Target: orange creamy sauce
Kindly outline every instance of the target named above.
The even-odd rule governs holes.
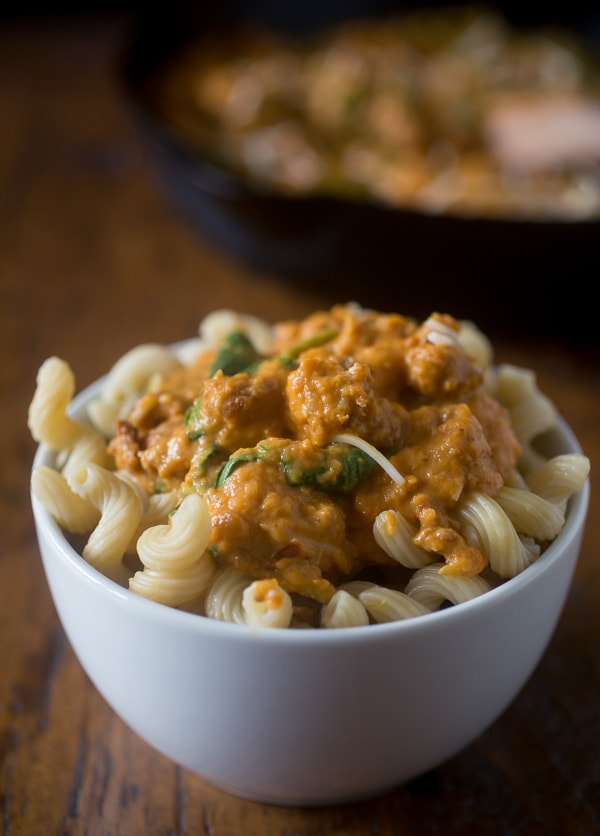
[[[450,334],[458,332],[458,323],[448,315],[435,314],[421,325],[398,314],[383,314],[340,305],[298,321],[274,325],[274,341],[268,357],[261,357],[244,371],[210,373],[217,351],[207,351],[191,366],[166,374],[136,402],[126,420],[118,421],[116,437],[108,445],[118,467],[129,471],[148,492],[178,489],[182,495],[196,490],[207,498],[212,522],[209,550],[216,561],[258,579],[276,578],[286,591],[322,603],[329,601],[339,583],[373,567],[398,566],[374,540],[373,524],[380,511],[395,510],[412,524],[415,543],[445,563],[442,572],[468,578],[485,569],[485,558],[475,546],[464,541],[455,513],[465,491],[481,491],[494,496],[514,471],[520,449],[505,408],[484,390],[482,373],[455,339],[436,340],[436,326]],[[401,485],[363,453],[357,478],[349,483],[343,466],[358,449],[334,440],[339,433],[354,435],[379,449],[405,478]]]

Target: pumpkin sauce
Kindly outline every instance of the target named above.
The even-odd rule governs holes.
[[[205,350],[194,363],[156,378],[118,426],[109,447],[118,467],[127,471],[150,493],[177,489],[181,497],[194,490],[207,498],[212,522],[209,550],[215,561],[258,579],[276,578],[290,594],[326,604],[342,581],[398,564],[376,543],[372,528],[381,511],[397,511],[413,526],[415,543],[443,562],[442,573],[469,578],[482,572],[487,562],[479,549],[462,537],[455,510],[466,491],[481,491],[493,497],[514,473],[520,449],[506,409],[485,390],[483,372],[461,344],[459,323],[451,316],[434,313],[422,324],[397,314],[384,314],[349,305],[339,305],[301,320],[275,324],[269,355],[259,353],[246,333],[229,334],[221,347]],[[387,459],[384,470],[377,456]]]

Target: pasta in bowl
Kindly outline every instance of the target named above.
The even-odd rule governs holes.
[[[44,567],[65,630],[86,672],[117,713],[139,734],[160,751],[228,792],[285,805],[336,803],[376,795],[442,762],[468,743],[501,713],[534,669],[556,625],[578,554],[587,510],[589,461],[529,370],[492,364],[492,346],[475,326],[435,312],[423,322],[341,304],[298,321],[270,325],[252,317],[221,310],[204,319],[197,338],[175,346],[141,345],[120,359],[106,377],[76,397],[71,368],[57,357],[42,364],[29,415],[30,430],[40,445],[32,471],[32,501]]]

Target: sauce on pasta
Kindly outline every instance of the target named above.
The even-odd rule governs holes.
[[[297,322],[277,324],[269,353],[261,356],[241,339],[237,340],[249,353],[241,362],[247,367],[230,373],[232,334],[221,347],[204,350],[192,366],[162,375],[117,424],[117,434],[108,447],[118,468],[126,470],[150,492],[177,489],[181,496],[196,490],[208,500],[212,523],[209,549],[215,561],[256,578],[276,578],[287,591],[327,604],[341,581],[358,574],[367,566],[391,566],[395,563],[377,543],[372,528],[380,511],[397,510],[413,527],[415,544],[444,560],[443,573],[468,578],[483,571],[487,562],[479,549],[466,541],[454,518],[455,507],[466,491],[482,491],[493,496],[514,473],[520,449],[506,409],[484,389],[484,374],[459,342],[459,326],[451,316],[434,314],[423,325],[397,314],[383,314],[340,305]],[[340,436],[360,439],[387,457],[403,480],[395,481],[373,458]]]
[[[138,595],[211,618],[260,627],[352,627],[419,616],[443,606],[461,604],[526,569],[562,530],[569,498],[584,485],[591,463],[582,453],[545,456],[536,441],[557,424],[558,412],[538,388],[532,370],[493,365],[490,342],[474,325],[434,311],[423,323],[402,315],[340,304],[302,319],[269,324],[249,315],[219,310],[202,320],[198,338],[178,347],[139,345],[118,360],[86,407],[87,420],[76,420],[69,411],[76,384],[70,366],[58,357],[48,358],[40,369],[28,419],[33,437],[57,455],[53,466],[39,465],[32,474],[32,492],[64,530],[80,538],[82,559]]]

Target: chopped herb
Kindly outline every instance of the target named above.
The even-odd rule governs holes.
[[[265,461],[281,468],[287,482],[291,487],[309,486],[328,493],[343,494],[350,494],[357,485],[374,471],[376,464],[371,457],[361,450],[345,443],[333,443],[323,448],[315,448],[309,458],[293,452],[299,448],[293,444],[271,448],[265,444],[241,450],[229,458],[221,468],[217,476],[215,487],[219,489],[239,466],[247,462]]]
[[[296,358],[302,353],[308,349],[321,346],[335,338],[339,333],[338,329],[331,328],[327,328],[305,339],[300,341],[279,355],[279,359],[286,365],[293,365]]]
[[[348,494],[352,492],[361,481],[371,475],[375,468],[373,460],[362,451],[344,444],[333,443],[323,448],[321,460],[314,466],[306,468],[296,459],[287,459],[284,452],[282,462],[286,481],[293,486],[309,486],[329,493]]]
[[[390,477],[394,481],[400,485],[404,484],[405,480],[403,476],[391,462],[378,449],[368,442],[359,437],[349,433],[340,433],[334,437],[333,441],[352,445],[372,458]]]
[[[193,484],[198,491],[205,482],[209,467],[215,464],[214,460],[216,459],[221,451],[217,444],[211,443],[204,449],[199,451],[200,455],[195,456],[193,464],[194,465],[193,476]]]
[[[217,476],[215,488],[221,488],[225,482],[238,466],[243,463],[263,460],[268,457],[268,450],[266,445],[259,445],[258,447],[245,449],[237,453],[228,459],[221,468]]]
[[[195,400],[190,407],[186,410],[184,418],[184,425],[187,429],[187,437],[189,441],[195,441],[203,435],[201,408],[202,410],[202,400],[200,395]]]
[[[222,371],[224,375],[229,376],[245,371],[260,359],[260,355],[244,332],[233,332],[226,336],[209,372],[211,378],[218,370]]]

